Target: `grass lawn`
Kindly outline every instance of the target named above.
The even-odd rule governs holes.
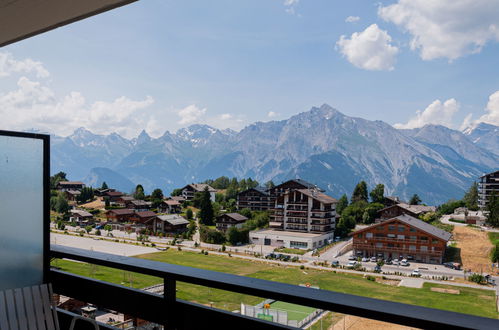
[[[488,235],[491,242],[494,246],[499,244],[499,232],[489,232]]]
[[[315,308],[304,306],[294,304],[280,301],[275,301],[277,302],[272,303],[270,307],[270,308],[287,312],[289,321],[290,320],[295,320],[300,321],[310,314],[314,311],[315,311]]]
[[[301,249],[285,248],[278,248],[280,249],[275,249],[275,252],[286,253],[294,254],[303,255],[308,251],[306,250]]]
[[[457,288],[456,287],[426,283],[422,289],[390,286],[364,279],[361,275],[357,275],[309,269],[301,270],[297,267],[268,264],[223,256],[209,255],[208,256],[193,252],[169,249],[168,251],[142,255],[141,258],[229,273],[298,285],[304,283],[309,283],[313,286],[318,286],[322,289],[387,300],[447,310],[494,318],[498,317],[495,305],[495,295],[493,291],[460,287],[461,294],[457,295],[430,291],[431,287]],[[255,305],[267,297],[256,297],[184,283],[178,283],[178,298],[229,310],[238,310],[241,302],[246,304]],[[62,260],[56,260],[53,264],[60,267],[64,270],[78,274],[129,286],[131,281],[133,287],[140,288],[163,282],[163,280],[149,276],[136,274],[119,270]]]

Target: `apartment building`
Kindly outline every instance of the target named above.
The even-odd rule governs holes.
[[[353,238],[353,252],[359,256],[372,257],[380,257],[386,259],[395,259],[401,258],[412,259],[419,262],[438,264],[442,263],[447,243],[451,237],[450,233],[440,229],[409,215],[405,214],[367,227],[356,231],[350,234]]]
[[[481,176],[478,185],[479,194],[478,201],[479,206],[481,209],[485,209],[491,196],[494,191],[499,195],[499,169],[498,171],[492,172]]]
[[[270,195],[265,187],[254,187],[256,188],[251,188],[241,192],[237,196],[237,206],[238,210],[246,208],[250,209],[252,211],[262,211],[267,210],[271,207],[270,200]]]

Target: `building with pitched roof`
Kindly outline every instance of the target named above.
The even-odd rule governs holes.
[[[155,217],[151,218],[145,222],[147,227],[153,232],[157,233],[170,234],[175,234],[183,232],[187,229],[188,224],[189,226],[189,221],[177,214],[170,214],[166,215],[159,215]]]
[[[412,205],[404,203],[399,203],[387,207],[382,209],[378,211],[379,218],[381,221],[395,217],[401,215],[406,214],[416,218],[429,212],[435,212],[437,208],[433,206],[419,205]]]
[[[392,259],[399,258],[412,259],[419,262],[438,264],[442,263],[447,243],[452,235],[445,231],[407,214],[403,214],[358,230],[350,234],[353,238],[353,250],[356,255],[367,257],[378,257],[386,259]]]
[[[237,198],[237,209],[240,210],[246,208],[250,209],[252,211],[261,211],[268,210],[271,206],[270,197],[269,193],[265,187],[254,187],[256,188],[251,188],[238,193]]]
[[[247,217],[242,215],[238,213],[226,213],[217,217],[216,222],[216,229],[220,231],[225,232],[232,227],[241,228],[242,228],[243,224],[249,219]]]
[[[215,200],[215,194],[217,190],[207,184],[196,184],[192,183],[187,185],[181,189],[181,196],[183,196],[187,201],[191,201],[194,197],[195,193],[199,192],[203,192],[207,187],[210,194],[210,198],[213,203]]]

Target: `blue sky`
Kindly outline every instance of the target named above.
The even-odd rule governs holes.
[[[84,126],[97,133],[117,132],[130,138],[145,128],[153,137],[195,123],[206,123],[217,127],[239,129],[252,122],[284,119],[325,102],[348,115],[380,120],[410,128],[433,122],[460,129],[466,116],[468,124],[480,120],[499,125],[499,8],[496,0],[441,0],[436,4],[428,0],[366,1],[301,0],[203,1],[142,0],[135,3],[0,49],[0,114],[4,119],[1,129],[39,129],[67,136],[75,127]]]

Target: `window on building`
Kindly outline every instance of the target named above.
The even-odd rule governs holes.
[[[388,225],[388,230],[391,231],[395,231],[395,225]]]
[[[364,236],[362,235],[364,234],[361,233],[357,234],[358,239],[359,238],[362,238]]]
[[[378,242],[375,244],[376,248],[382,248],[383,247],[383,243]]]
[[[432,244],[437,244],[440,242],[436,239],[432,239]]]
[[[375,228],[379,231],[383,231],[384,230],[384,226],[379,226]]]
[[[307,248],[308,246],[309,245],[305,242],[294,241],[290,241],[290,245],[291,247],[302,248]]]
[[[373,233],[366,233],[366,238],[372,238],[373,237]]]
[[[416,250],[416,246],[414,245],[410,245],[409,248],[409,250],[415,251]]]
[[[398,232],[404,232],[405,230],[405,226],[400,226],[399,224],[398,228]]]
[[[405,235],[397,235],[397,238],[400,239],[405,239]]]
[[[422,251],[428,251],[428,247],[426,246],[421,246],[420,249]]]
[[[420,240],[424,241],[428,241],[428,237],[426,236],[420,236]]]
[[[397,236],[394,234],[387,234],[387,237],[390,238],[394,238]]]
[[[413,241],[417,240],[417,236],[410,236],[410,240],[414,240]]]
[[[415,228],[411,227],[410,228],[410,232],[416,232],[417,230]]]

